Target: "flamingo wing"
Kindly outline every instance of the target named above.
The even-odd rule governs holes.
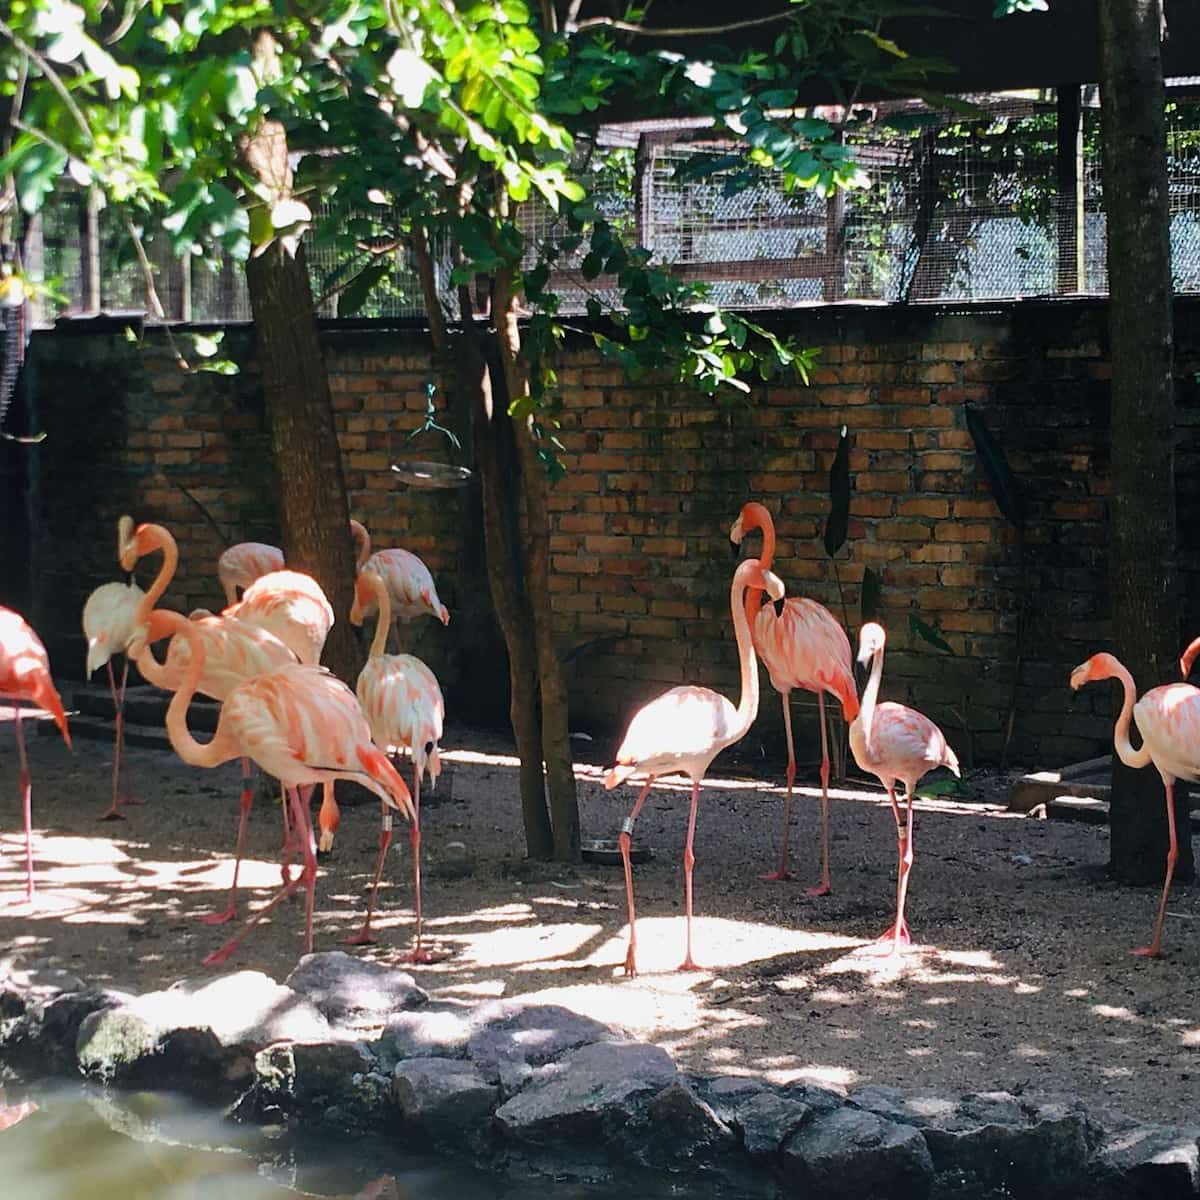
[[[71,745],[65,712],[59,695],[52,681],[47,653],[43,644],[30,625],[16,611],[0,606],[0,695],[18,699],[28,699],[51,713],[66,743]]]
[[[852,721],[858,713],[859,703],[853,673],[851,646],[843,627],[823,605],[806,597],[791,597],[785,601],[778,615],[773,604],[764,604],[755,618],[754,639],[757,650],[767,667],[772,685],[781,694],[799,688],[811,691],[827,691],[837,697],[847,720]]]
[[[662,774],[685,769],[691,764],[709,761],[732,740],[732,730],[736,721],[736,709],[727,698],[709,689],[695,686],[681,686],[670,690],[641,708],[632,719],[616,756],[618,767],[635,767],[648,773]]]
[[[867,770],[884,769],[893,777],[913,781],[938,766],[946,766],[956,775],[960,774],[957,758],[938,726],[922,714],[900,703],[886,702],[878,705],[875,712],[869,745],[864,746],[867,762],[859,760],[860,766]]]
[[[1155,764],[1159,770],[1176,778],[1193,781],[1200,780],[1200,690],[1183,682],[1152,688],[1135,705],[1134,718]]]
[[[314,578],[301,572],[280,570],[262,576],[248,588],[239,602],[226,609],[223,615],[268,631],[285,644],[303,664],[317,665],[326,639],[335,619],[333,610],[323,590]]]
[[[364,565],[357,581],[355,609],[359,620],[372,614],[377,609],[377,602],[367,583],[361,576],[366,572],[374,572],[383,578],[389,592],[394,619],[408,621],[425,614],[434,616],[445,625],[449,625],[450,615],[438,596],[432,575],[423,561],[415,554],[398,547],[374,552]]]
[[[144,596],[143,590],[134,583],[109,582],[101,585],[90,593],[85,603],[82,615],[82,626],[88,645],[86,666],[88,675],[103,666],[114,653],[124,653],[133,638],[138,608]]]

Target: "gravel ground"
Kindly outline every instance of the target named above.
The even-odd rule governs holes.
[[[445,958],[412,972],[433,995],[460,998],[535,994],[623,1026],[672,1050],[686,1070],[708,1073],[755,1073],[779,1082],[801,1076],[844,1088],[873,1083],[952,1093],[998,1089],[1066,1092],[1149,1119],[1193,1123],[1200,1064],[1200,891],[1178,884],[1170,901],[1165,956],[1152,962],[1129,954],[1150,937],[1158,890],[1117,888],[1105,876],[1107,829],[1005,813],[1008,776],[971,773],[968,797],[918,801],[908,916],[915,946],[897,961],[877,953],[871,941],[890,921],[896,881],[892,814],[877,789],[852,783],[831,802],[833,894],[818,899],[803,894],[818,875],[816,793],[805,779],[792,824],[800,882],[765,882],[758,877],[777,862],[783,794],[767,768],[759,780],[720,760],[703,792],[696,837],[696,958],[706,969],[684,975],[680,859],[687,817],[688,788],[674,780],[657,785],[638,823],[637,841],[654,855],[635,869],[641,975],[629,981],[620,972],[628,930],[620,865],[555,866],[524,861],[512,749],[496,733],[451,727],[443,740],[447,773],[424,809],[424,895],[428,934]],[[205,972],[199,960],[227,934],[196,919],[221,904],[231,875],[238,772],[235,764],[209,773],[185,767],[167,750],[133,749],[129,779],[145,802],[120,823],[95,820],[107,802],[110,744],[80,739],[73,755],[54,737],[31,737],[38,900],[22,905],[24,870],[15,756],[5,727],[0,732],[0,959],[49,959],[93,981],[143,991]],[[378,839],[378,808],[365,792],[362,803],[345,806],[337,844],[318,875],[315,946],[331,950],[361,922]],[[400,835],[385,870],[377,945],[356,952],[397,963],[411,944],[412,892],[408,840]],[[284,977],[302,950],[303,904],[292,901],[255,931],[228,964]],[[252,817],[244,882],[253,908],[279,883],[277,806],[263,799]],[[613,838],[635,797],[633,786],[605,793],[597,765],[579,765],[579,793],[585,838]],[[466,875],[447,845],[457,840],[467,847]]]

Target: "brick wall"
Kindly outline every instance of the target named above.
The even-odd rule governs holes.
[[[552,490],[552,602],[573,692],[573,728],[609,737],[641,700],[676,682],[702,682],[735,693],[738,669],[729,626],[729,527],[744,499],[758,497],[774,512],[779,536],[776,568],[789,587],[842,612],[836,577],[821,543],[829,468],[841,424],[850,428],[853,495],[849,544],[836,568],[851,623],[857,629],[861,573],[868,564],[882,576],[881,616],[890,634],[883,693],[918,705],[942,725],[962,756],[996,757],[1012,692],[1016,626],[1022,588],[1028,589],[1028,623],[1012,748],[1017,761],[1056,763],[1095,753],[1110,729],[1103,694],[1070,700],[1068,669],[1105,643],[1110,618],[1105,555],[1109,360],[1101,302],[1026,303],[985,309],[838,307],[772,315],[774,327],[822,350],[813,384],[757,387],[749,403],[722,407],[679,386],[627,381],[583,343],[568,350],[560,369],[568,477]],[[32,344],[30,388],[46,440],[34,453],[33,614],[64,673],[83,661],[77,614],[87,589],[111,576],[115,520],[122,511],[169,524],[180,541],[182,567],[172,597],[181,609],[220,604],[213,565],[223,542],[176,484],[189,489],[233,540],[276,537],[252,335],[234,328],[225,342],[246,368],[237,378],[181,374],[158,333],[138,347],[100,326],[38,335]],[[327,332],[327,348],[353,512],[369,524],[378,546],[402,544],[424,557],[454,618],[448,631],[423,622],[414,648],[442,675],[451,708],[474,718],[502,715],[507,705],[504,654],[486,600],[476,490],[424,493],[397,486],[387,466],[399,456],[445,456],[435,434],[405,442],[424,411],[429,354],[419,332]],[[1200,631],[1200,532],[1193,518],[1200,489],[1200,304],[1182,301],[1177,308],[1179,525],[1184,583],[1180,636]],[[996,509],[963,421],[963,403],[975,404],[1006,451],[1025,492],[1028,517],[1023,584],[1013,532]],[[778,699],[766,688],[753,739],[775,751],[781,725]],[[956,653],[950,657],[909,634],[910,612],[939,627]],[[816,729],[798,713],[801,757]]]

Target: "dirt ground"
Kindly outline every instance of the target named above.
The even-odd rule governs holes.
[[[705,1073],[755,1073],[779,1082],[800,1077],[847,1089],[871,1083],[950,1093],[998,1089],[1065,1092],[1148,1119],[1193,1123],[1200,1066],[1200,889],[1176,885],[1169,907],[1165,957],[1146,961],[1129,953],[1150,937],[1158,890],[1117,888],[1106,880],[1107,829],[1004,813],[1008,779],[989,772],[969,775],[970,798],[918,801],[909,918],[915,946],[897,962],[876,953],[872,941],[890,921],[895,889],[895,838],[891,813],[878,789],[851,784],[831,801],[833,895],[814,900],[803,893],[818,873],[816,790],[806,782],[795,807],[792,839],[800,882],[764,882],[759,874],[776,865],[782,814],[781,771],[763,763],[758,781],[719,762],[702,795],[696,838],[696,956],[707,970],[675,973],[683,952],[681,858],[689,795],[681,781],[658,784],[638,823],[636,845],[651,847],[654,858],[635,867],[641,975],[622,977],[627,923],[620,865],[553,866],[525,862],[511,749],[498,734],[450,726],[443,741],[446,775],[424,809],[424,897],[428,934],[447,958],[412,972],[433,996],[460,999],[532,995],[614,1022],[669,1049],[685,1069]],[[23,906],[23,850],[10,710],[0,709],[0,959],[51,960],[95,982],[142,991],[206,972],[199,960],[227,936],[196,918],[222,904],[231,877],[238,774],[236,764],[209,773],[185,767],[168,751],[132,749],[129,780],[145,802],[120,823],[95,820],[107,802],[111,744],[80,739],[72,755],[57,737],[31,736],[37,901]],[[337,844],[318,877],[314,948],[333,949],[361,923],[378,839],[378,807],[364,792],[364,803],[345,808]],[[355,951],[394,964],[410,946],[412,887],[408,841],[401,831],[385,869],[377,945]],[[285,976],[302,950],[303,905],[296,900],[255,931],[228,965]],[[614,838],[635,796],[632,785],[605,793],[598,766],[581,764],[577,770],[584,838]],[[278,886],[278,806],[263,802],[251,818],[245,899],[255,907]],[[453,878],[446,846],[464,843],[473,869]]]

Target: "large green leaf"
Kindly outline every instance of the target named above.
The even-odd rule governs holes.
[[[340,318],[357,314],[365,302],[369,294],[376,284],[388,274],[392,266],[390,259],[384,258],[372,262],[356,275],[338,296],[337,313]]]
[[[968,403],[965,407],[966,424],[989,480],[993,495],[1000,511],[1015,528],[1023,530],[1024,522],[1023,499],[1019,485],[1010,467],[1002,447],[989,431],[981,415]]]
[[[948,654],[955,655],[953,647],[946,641],[935,627],[910,613],[909,618],[910,631],[920,637],[934,647]]]
[[[850,496],[849,453],[849,441],[847,428],[842,426],[839,442],[829,474],[829,484],[831,504],[824,531],[824,544],[827,554],[834,557],[845,543],[848,533]]]

